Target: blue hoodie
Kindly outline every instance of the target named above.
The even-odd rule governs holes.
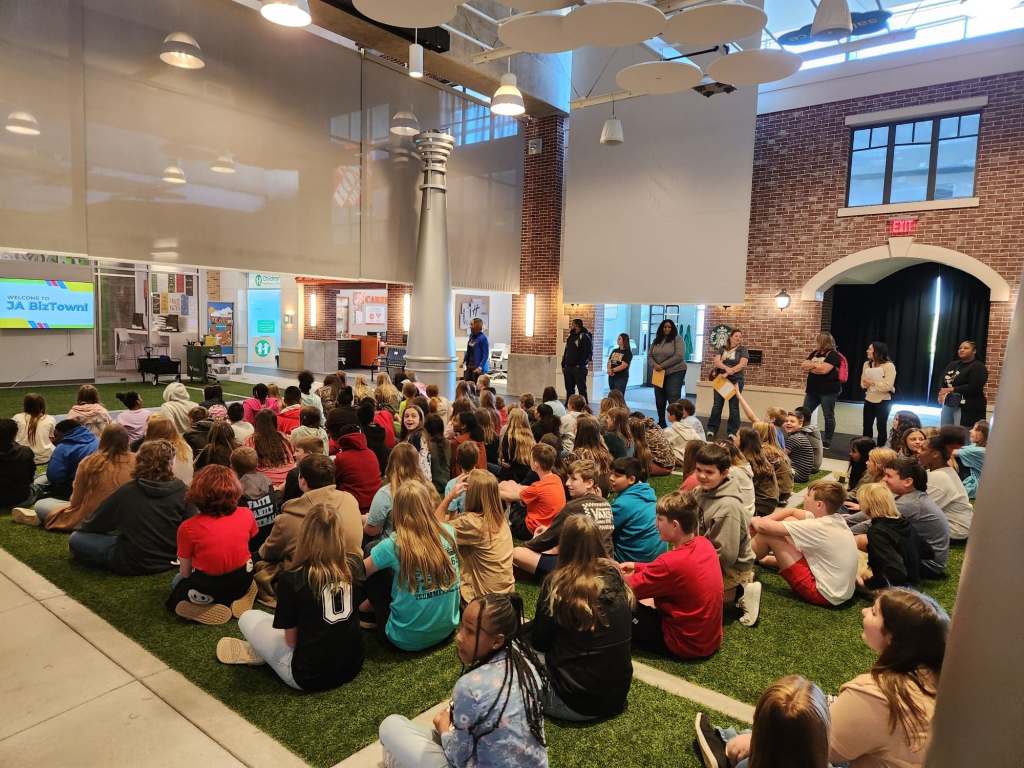
[[[58,498],[70,498],[72,486],[80,462],[97,450],[99,440],[88,428],[80,425],[65,435],[55,447],[49,462],[46,473],[50,486],[49,493]]]
[[[656,496],[654,490],[645,482],[638,482],[616,495],[612,503],[614,530],[613,534],[614,554],[618,562],[636,562],[647,563],[652,561],[667,550],[666,543],[660,539],[656,526]]]

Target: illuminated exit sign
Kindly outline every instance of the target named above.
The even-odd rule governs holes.
[[[889,228],[889,234],[893,236],[906,236],[915,234],[917,226],[918,220],[915,216],[914,218],[903,218],[893,219],[888,222]]]

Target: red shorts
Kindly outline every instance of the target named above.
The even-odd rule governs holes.
[[[815,578],[805,558],[801,559],[788,568],[779,572],[782,577],[786,580],[795,594],[804,601],[819,606],[828,607],[832,604],[818,592]]]

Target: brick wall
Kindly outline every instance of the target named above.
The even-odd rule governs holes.
[[[847,115],[983,95],[989,96],[980,131],[975,191],[981,207],[912,213],[919,220],[914,242],[957,250],[987,264],[1011,284],[1011,302],[992,303],[986,360],[990,373],[988,393],[991,402],[997,391],[1010,322],[1024,260],[1018,241],[1024,226],[1024,187],[1018,181],[1024,158],[1024,73],[1014,73],[874,96],[758,116],[757,121],[745,304],[727,308],[707,307],[707,329],[723,322],[743,329],[748,346],[764,350],[764,365],[751,367],[747,383],[802,389],[804,378],[797,365],[811,348],[815,334],[829,322],[829,306],[799,299],[801,287],[816,273],[834,261],[864,249],[888,243],[887,225],[893,214],[836,218],[837,209],[844,208],[850,133],[843,120]],[[782,314],[774,307],[773,295],[784,287],[794,299]],[[705,355],[704,375],[708,372],[711,356]]]
[[[401,338],[402,307],[401,295],[408,288],[404,285],[364,282],[333,283],[301,278],[304,298],[304,317],[303,338],[322,340],[332,340],[337,338],[337,296],[340,290],[353,290],[360,289],[373,290],[388,289],[388,318],[387,333],[389,339]],[[311,298],[316,295],[317,311],[317,320],[315,328],[311,323]],[[395,297],[397,297],[397,309],[395,305]]]
[[[412,286],[401,284],[388,284],[387,307],[387,326],[386,337],[389,344],[400,345],[405,334],[403,329],[404,313],[404,305],[403,298],[406,293],[411,293]]]
[[[531,139],[540,138],[543,143],[542,153],[530,157],[528,151],[524,161],[520,277],[520,293],[512,298],[511,353],[518,354],[553,355],[557,353],[559,318],[561,307],[560,264],[563,188],[567,119],[558,115],[528,120],[523,124],[524,145],[528,146]],[[535,313],[534,336],[525,336],[525,302],[527,293],[535,294]]]

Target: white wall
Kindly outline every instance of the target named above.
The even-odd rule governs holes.
[[[299,316],[298,311],[299,296],[301,289],[292,275],[281,275],[281,347],[288,349],[302,349],[302,327],[298,321]],[[285,324],[284,317],[287,313],[293,316],[292,324]]]
[[[365,322],[356,323],[356,313],[352,299],[353,292],[358,291],[378,299],[375,303],[387,307],[387,289],[346,289],[338,291],[338,295],[349,299],[349,336],[360,336],[367,335],[372,332],[380,333],[386,331],[387,325],[387,315],[385,310],[385,322],[380,324],[369,324]]]
[[[20,380],[27,382],[45,382],[91,380],[95,374],[95,337],[93,329],[38,330],[26,329],[0,329],[0,360],[4,361],[0,369],[0,381],[11,384]],[[58,279],[87,282],[93,282],[93,268],[63,264],[13,261],[0,261],[0,277],[35,279]],[[48,360],[50,364],[44,365],[43,360]]]
[[[465,350],[468,336],[465,332],[458,327],[458,307],[454,300],[456,295],[483,296],[490,297],[490,312],[488,326],[484,329],[492,349],[495,344],[511,344],[512,294],[504,292],[461,289],[453,289],[453,310],[455,314],[455,347],[461,357],[461,353]]]

